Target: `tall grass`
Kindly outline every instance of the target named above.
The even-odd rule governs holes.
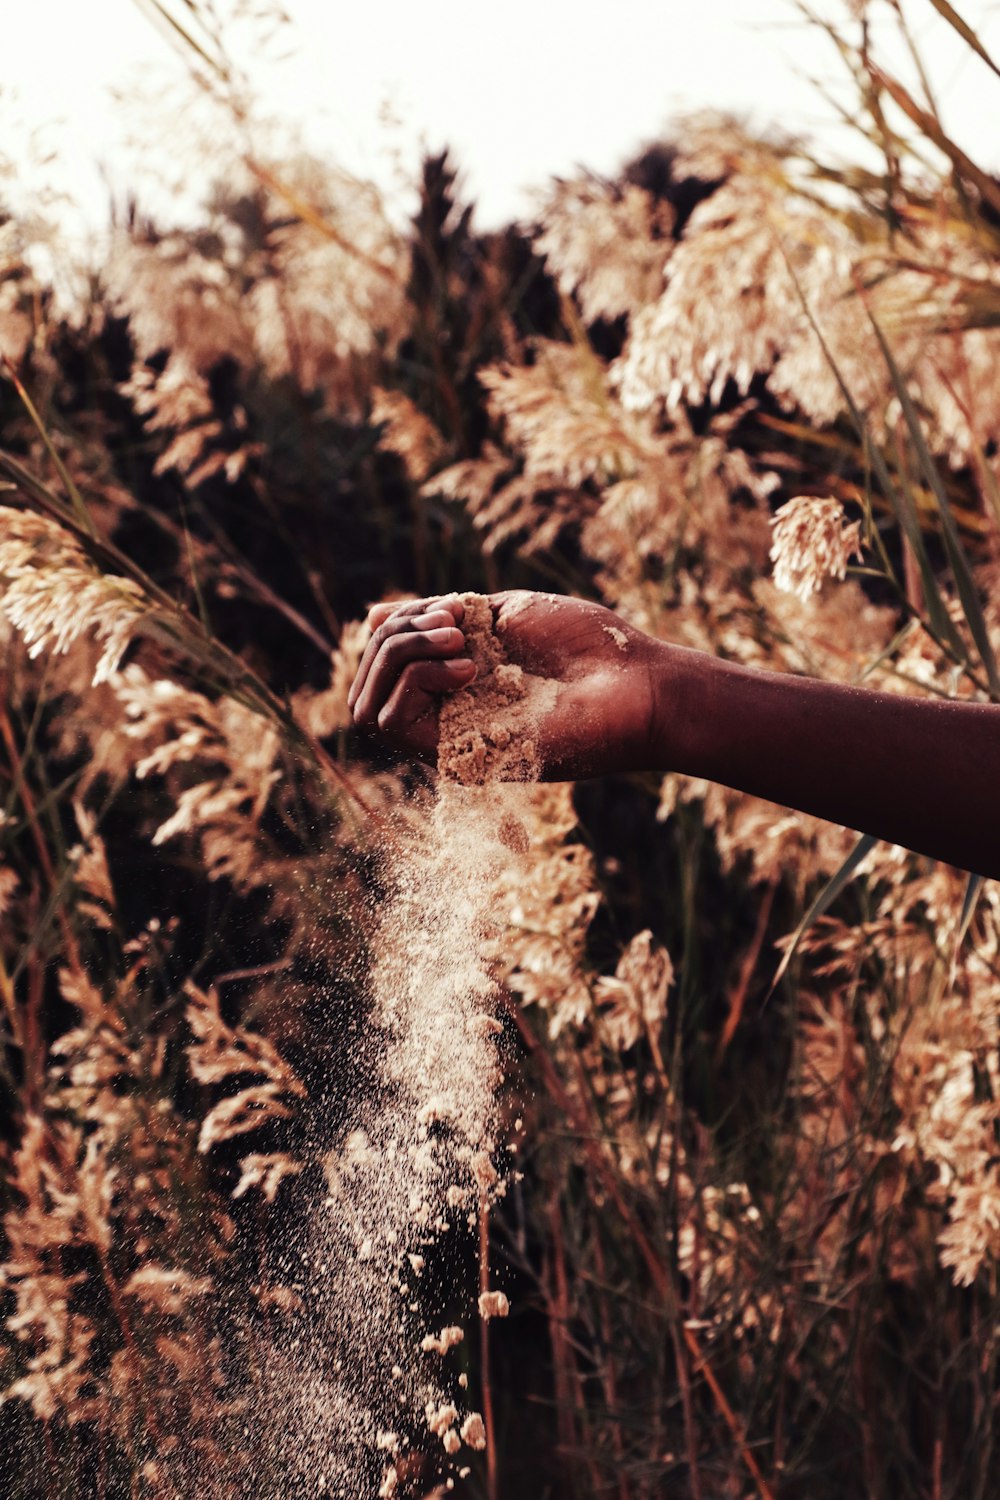
[[[368,911],[381,894],[380,842],[399,816],[424,817],[423,774],[356,732],[345,707],[369,601],[405,592],[540,586],[604,600],[645,630],[749,663],[915,693],[997,699],[1000,189],[948,136],[921,65],[910,90],[880,60],[867,6],[830,29],[858,91],[856,118],[885,167],[828,166],[793,141],[753,139],[728,121],[694,121],[607,181],[555,183],[536,225],[479,235],[445,157],[425,162],[419,209],[406,235],[392,229],[371,190],[317,161],[270,161],[253,131],[197,231],[130,221],[85,308],[59,316],[22,239],[0,227],[0,987],[4,1126],[0,1473],[8,1496],[313,1494],[273,1408],[273,1351],[312,1334],[294,1267],[294,1232],[324,1192],[320,1149],[348,1130],[357,1038],[365,1020]],[[991,884],[727,790],[670,774],[539,790],[530,830],[530,879],[495,893],[508,1065],[501,1099],[514,1178],[482,1248],[514,1309],[467,1368],[471,1396],[491,1407],[489,1462],[473,1454],[464,1492],[484,1496],[989,1497],[1000,1475],[994,1444],[1000,1233],[997,1127],[1000,906]],[[191,5],[182,16],[204,85],[238,111],[223,45]],[[431,1494],[446,1464],[415,1411],[401,1493]],[[441,1308],[454,1308],[478,1272],[443,1259],[428,1272]],[[862,542],[845,580],[825,577],[824,548],[848,543]],[[932,1],[983,62],[984,47],[954,11]]]

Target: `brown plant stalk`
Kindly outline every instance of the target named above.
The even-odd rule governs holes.
[[[625,1202],[614,1174],[598,1143],[593,1137],[575,1102],[561,1084],[549,1054],[541,1048],[520,1009],[508,996],[503,1000],[529,1053],[540,1069],[545,1086],[559,1110],[571,1121],[578,1133],[587,1161],[614,1203],[615,1208],[647,1267],[654,1287],[663,1300],[669,1316],[676,1322],[680,1315],[679,1299],[668,1269],[656,1255],[646,1235]],[[774,1493],[747,1444],[741,1424],[732,1409],[693,1330],[682,1324],[683,1340],[710,1390],[718,1410],[727,1425],[762,1500],[775,1500]]]

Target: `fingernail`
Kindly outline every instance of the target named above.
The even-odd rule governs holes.
[[[452,626],[450,627],[437,627],[426,632],[427,638],[434,643],[445,643],[451,640],[456,632],[456,627]]]
[[[458,658],[448,662],[447,666],[453,670],[465,674],[476,671],[475,663],[468,658]]]

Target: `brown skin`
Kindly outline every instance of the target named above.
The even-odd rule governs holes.
[[[1000,706],[902,697],[790,675],[760,672],[648,637],[599,605],[546,594],[491,595],[498,634],[511,661],[562,684],[554,705],[538,733],[545,777],[556,781],[624,770],[676,770],[698,775],[868,833],[987,876],[1000,876]],[[441,696],[472,681],[473,666],[464,656],[461,602],[446,597],[374,608],[368,616],[374,631],[348,698],[356,723],[378,727],[397,744],[433,763],[437,744],[437,710]],[[610,629],[627,637],[623,652]]]
[[[553,710],[539,726],[538,737],[545,779],[555,780],[594,776],[613,770],[642,769],[648,765],[653,680],[642,664],[652,666],[654,642],[598,605],[552,595],[515,592],[491,596],[496,629],[509,659],[532,673],[561,683]],[[374,633],[360,664],[348,699],[356,724],[379,728],[398,745],[433,763],[437,752],[437,709],[441,695],[473,680],[472,664],[464,656],[463,607],[457,598],[413,601],[400,606],[378,605],[368,615]],[[629,639],[626,653],[607,631],[608,625]]]

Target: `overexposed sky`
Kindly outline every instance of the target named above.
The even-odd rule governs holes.
[[[305,142],[399,197],[399,179],[412,179],[422,146],[451,145],[482,228],[531,212],[527,191],[580,164],[607,174],[665,127],[672,116],[705,106],[746,113],[752,123],[814,134],[827,151],[851,154],[850,132],[836,126],[811,77],[836,86],[843,78],[833,47],[784,0],[506,0],[500,5],[462,0],[283,0],[292,23],[262,56],[247,54],[247,29],[232,31],[232,48],[249,73],[263,109],[300,130]],[[12,156],[19,183],[7,193],[45,183],[73,204],[81,222],[98,226],[106,222],[110,182],[119,196],[134,186],[144,204],[159,208],[149,175],[170,162],[185,66],[136,0],[34,0],[5,9],[0,65],[0,152]],[[1000,81],[951,33],[927,0],[907,0],[906,10],[932,71],[946,125],[983,166],[1000,166]],[[988,46],[1000,55],[1000,3],[956,0]],[[825,11],[843,17],[847,7],[825,0]],[[140,151],[126,143],[137,131],[146,143]]]

